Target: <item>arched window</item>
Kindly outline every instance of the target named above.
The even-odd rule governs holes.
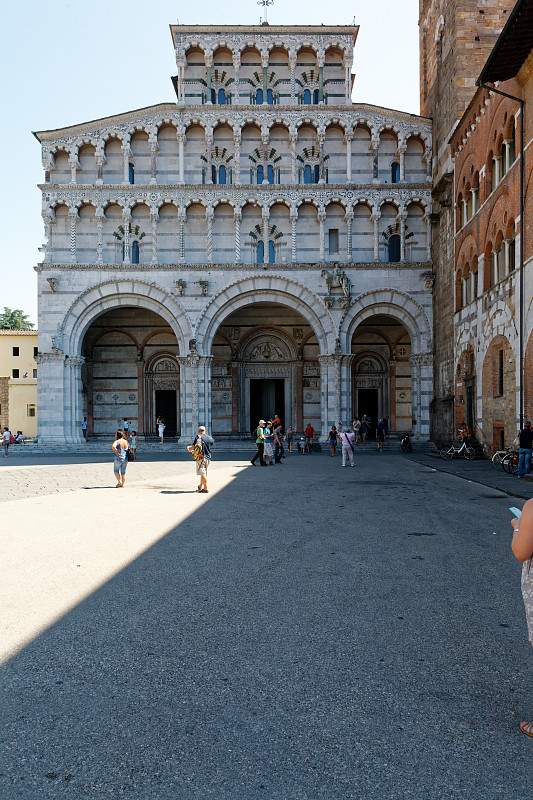
[[[216,104],[217,97],[216,94],[216,90],[213,88],[211,88],[210,93],[211,104]]]
[[[257,264],[264,264],[264,242],[261,240],[257,242],[256,247]]]
[[[273,165],[269,164],[267,167],[267,175],[268,183],[270,184],[274,184],[274,169]]]
[[[135,239],[132,244],[131,257],[132,264],[140,264],[140,251],[139,242]]]
[[[267,104],[272,105],[274,104],[274,98],[273,91],[270,87],[267,90]]]
[[[220,87],[218,91],[218,104],[223,105],[221,104],[226,104],[226,93],[224,88]]]
[[[313,175],[312,168],[310,164],[306,164],[304,167],[304,184],[309,184],[313,183]]]
[[[303,99],[303,104],[311,104],[311,92],[308,88],[303,91],[302,101]]]
[[[391,165],[391,182],[394,183],[399,183],[400,181],[400,165],[398,162],[394,161]]]
[[[227,173],[226,166],[223,164],[219,166],[218,175],[218,183],[224,186],[227,182]]]
[[[320,168],[318,164],[317,163],[314,167],[314,183],[319,183],[320,175]]]
[[[388,244],[388,262],[395,263],[400,261],[401,254],[400,239],[400,234],[394,234],[389,237]]]
[[[319,89],[315,89],[313,92],[313,104],[318,104],[319,102]]]
[[[264,179],[264,168],[262,164],[258,164],[256,172],[256,176],[257,184],[260,185],[263,183]]]
[[[256,89],[255,102],[257,104],[263,104],[264,100],[264,96],[263,89],[259,88]]]
[[[217,171],[216,167],[213,163],[211,166],[211,180],[213,184],[217,184]]]
[[[273,240],[269,240],[269,263],[274,265],[275,261],[275,247],[274,242]]]
[[[130,184],[134,184],[135,180],[135,171],[134,164],[130,162],[128,165],[128,176],[129,182]]]

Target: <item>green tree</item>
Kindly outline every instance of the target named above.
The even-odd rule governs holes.
[[[34,328],[34,324],[29,319],[27,315],[20,309],[11,309],[7,307],[4,307],[4,311],[0,315],[0,329],[5,330],[29,330]]]

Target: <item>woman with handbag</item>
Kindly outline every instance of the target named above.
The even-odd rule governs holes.
[[[208,467],[212,456],[211,452],[211,448],[214,443],[213,438],[207,434],[205,426],[199,426],[197,433],[192,445],[188,446],[187,450],[192,456],[196,465],[196,473],[200,480],[197,490],[198,493],[208,493],[207,478]]]
[[[512,524],[514,531],[512,542],[512,551],[516,559],[523,563],[521,584],[524,603],[530,643],[533,647],[533,499],[529,499],[524,505],[521,516],[512,520]],[[533,722],[521,721],[519,725],[520,732],[533,739]]]

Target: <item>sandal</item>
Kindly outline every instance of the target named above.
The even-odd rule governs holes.
[[[528,737],[533,738],[533,723],[522,721],[519,725],[519,729],[521,733]]]

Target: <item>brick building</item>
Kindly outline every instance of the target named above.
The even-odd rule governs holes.
[[[434,279],[434,393],[431,418],[431,434],[435,441],[449,440],[453,433],[454,375],[453,321],[454,317],[454,221],[453,170],[449,142],[450,136],[475,92],[475,82],[513,6],[511,0],[420,0],[419,32],[420,36],[420,92],[421,114],[433,119],[433,183],[432,244]]]
[[[450,140],[451,151],[454,162],[455,264],[454,364],[455,368],[454,410],[455,424],[466,421],[488,451],[511,444],[523,416],[533,415],[533,190],[531,182],[533,171],[533,122],[530,111],[524,115],[524,201],[523,260],[521,256],[521,147],[520,102],[497,93],[502,92],[524,100],[528,112],[533,101],[533,0],[519,0],[481,73],[480,84]],[[494,92],[485,87],[494,84]]]

